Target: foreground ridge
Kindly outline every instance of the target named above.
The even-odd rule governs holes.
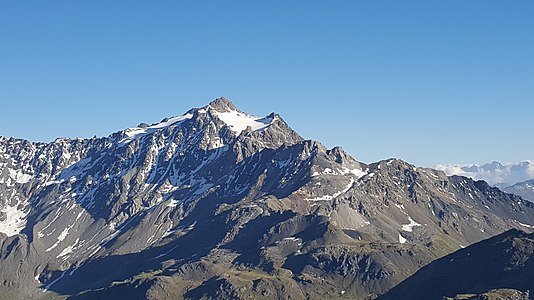
[[[446,256],[431,263],[403,282],[379,299],[439,299],[446,296],[462,299],[478,299],[477,295],[489,297],[492,295],[501,299],[529,299],[529,291],[534,290],[532,257],[534,257],[534,234],[528,234],[522,231],[513,229],[494,237],[480,242]]]

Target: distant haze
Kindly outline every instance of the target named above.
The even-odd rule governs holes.
[[[519,163],[509,163],[503,164],[496,161],[482,165],[470,164],[472,165],[457,165],[453,164],[441,165],[437,165],[436,169],[444,171],[448,175],[457,175],[469,177],[475,180],[483,180],[494,186],[506,187],[519,182],[523,182],[534,178],[534,161],[527,160]]]

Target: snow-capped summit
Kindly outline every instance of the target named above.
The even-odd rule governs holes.
[[[284,134],[289,139],[281,139],[287,143],[292,139],[297,141],[302,139],[284,122],[278,114],[272,113],[263,117],[255,116],[244,112],[240,110],[229,100],[221,96],[204,107],[192,109],[182,115],[164,119],[158,123],[150,125],[143,123],[135,127],[129,128],[118,133],[120,143],[124,145],[136,139],[142,138],[147,135],[159,131],[165,131],[173,127],[202,126],[204,129],[209,123],[212,128],[212,133],[220,136],[226,127],[235,138],[245,132],[261,132],[270,127],[277,127],[271,131],[277,131]]]
[[[260,131],[265,129],[271,125],[274,121],[276,116],[274,113],[264,117],[253,116],[241,111],[231,102],[225,98],[221,97],[213,101],[206,107],[201,110],[204,111],[208,111],[212,110],[213,114],[231,128],[232,131],[238,135],[248,129],[252,131]]]

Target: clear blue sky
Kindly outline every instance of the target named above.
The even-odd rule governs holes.
[[[0,135],[19,137],[37,141],[50,141],[57,137],[81,137],[102,136],[143,122],[154,123],[168,116],[180,115],[190,108],[202,106],[218,96],[226,96],[243,110],[258,115],[265,115],[273,111],[280,113],[292,127],[306,138],[319,140],[329,147],[341,145],[357,159],[368,162],[395,156],[423,166],[452,162],[463,163],[496,160],[511,162],[534,158],[534,0],[505,1],[432,1],[149,1],[24,1],[8,0],[0,2]]]

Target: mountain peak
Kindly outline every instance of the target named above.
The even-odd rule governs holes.
[[[238,111],[237,107],[229,100],[224,97],[220,97],[210,102],[208,106],[216,110],[217,111],[221,112]]]
[[[284,144],[294,144],[302,140],[302,137],[292,130],[278,114],[272,113],[264,117],[255,116],[239,110],[231,101],[223,97],[219,97],[203,107],[190,109],[184,115],[164,119],[158,123],[150,125],[144,124],[118,132],[114,137],[121,145],[125,145],[134,140],[142,138],[148,135],[157,134],[166,131],[171,127],[171,131],[177,128],[196,126],[195,130],[205,132],[201,128],[204,128],[210,124],[210,129],[204,133],[207,135],[204,138],[211,141],[219,140],[225,133],[227,128],[234,139],[244,133],[249,140],[250,138],[263,148],[276,148]]]
[[[275,114],[271,114],[265,117],[259,117],[244,112],[240,110],[229,100],[223,97],[220,97],[209,103],[209,105],[201,109],[201,111],[211,111],[211,113],[228,126],[236,135],[240,135],[244,131],[263,131],[269,127],[278,119]]]

